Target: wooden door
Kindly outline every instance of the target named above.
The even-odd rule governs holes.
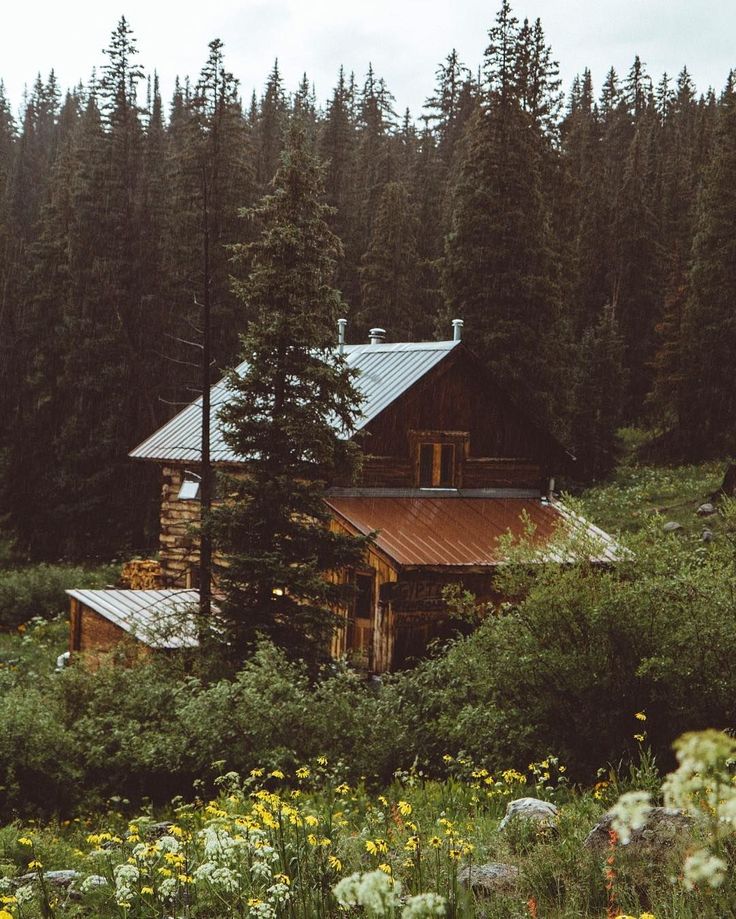
[[[355,572],[355,591],[348,623],[347,648],[349,655],[354,658],[355,662],[370,669],[373,662],[373,637],[375,622],[375,572],[371,570]]]

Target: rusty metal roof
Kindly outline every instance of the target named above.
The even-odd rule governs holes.
[[[198,610],[199,594],[198,590],[155,590],[102,589],[98,590],[67,590],[66,593],[148,646],[161,649],[192,648],[198,646],[194,616]]]
[[[531,497],[470,497],[457,493],[405,497],[329,496],[326,500],[331,509],[358,532],[365,534],[377,532],[376,547],[400,566],[483,567],[495,566],[505,561],[498,538],[508,533],[521,538],[530,524],[534,529],[533,540],[541,546],[539,560],[565,561],[570,551],[550,543],[564,525],[576,537],[584,537],[591,558],[597,561],[615,561],[621,553],[612,538],[559,503]]]
[[[348,365],[359,372],[356,384],[363,397],[362,413],[356,424],[356,431],[361,429],[444,358],[460,342],[456,341],[436,342],[367,344],[345,346],[344,354]],[[176,415],[131,452],[130,457],[164,461],[198,462],[201,454],[201,397]],[[211,456],[214,463],[238,463],[241,459],[225,442],[218,412],[228,400],[229,392],[227,382],[223,378],[211,388]],[[243,363],[236,369],[242,373],[247,365]]]

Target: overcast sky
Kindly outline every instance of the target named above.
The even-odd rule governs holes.
[[[224,42],[228,66],[240,80],[245,99],[255,87],[259,92],[276,56],[290,91],[305,70],[315,85],[320,102],[328,96],[340,64],[355,72],[361,82],[370,60],[396,97],[397,111],[409,106],[416,116],[432,87],[436,66],[454,46],[468,66],[477,67],[498,3],[493,0],[196,0],[0,0],[0,73],[15,110],[20,106],[24,84],[54,68],[64,88],[88,77],[121,14],[125,14],[137,37],[141,63],[147,71],[159,70],[165,96],[169,97],[175,75],[197,75],[206,57],[208,41],[219,36]],[[566,91],[574,75],[589,65],[598,92],[607,68],[613,66],[624,74],[638,53],[656,81],[663,71],[676,75],[686,63],[700,90],[723,87],[730,68],[736,66],[736,1],[728,0],[517,0],[513,7],[520,19],[540,17],[555,56],[559,61]]]

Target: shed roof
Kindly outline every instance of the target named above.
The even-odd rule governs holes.
[[[199,592],[195,590],[142,590],[120,589],[80,590],[66,590],[66,593],[150,647],[160,649],[194,648],[198,646],[194,616],[199,602]]]
[[[540,543],[540,560],[565,561],[570,552],[549,542],[565,524],[576,538],[585,538],[586,550],[594,561],[611,562],[621,557],[621,551],[612,538],[559,503],[532,497],[490,497],[451,492],[437,493],[427,492],[410,496],[331,495],[326,500],[331,509],[356,531],[365,534],[376,533],[375,546],[401,567],[493,567],[505,561],[498,538],[508,533],[521,538],[530,522],[534,529],[534,540]]]
[[[363,396],[362,413],[356,424],[356,430],[360,430],[441,361],[460,342],[456,341],[439,342],[397,343],[346,345],[344,352],[348,366],[358,371],[356,386]],[[180,412],[131,452],[130,457],[162,461],[198,462],[201,455],[201,397]],[[238,463],[241,459],[225,442],[218,412],[228,400],[229,392],[227,381],[223,378],[211,388],[211,459],[217,463]],[[241,374],[247,365],[244,361],[237,369]]]

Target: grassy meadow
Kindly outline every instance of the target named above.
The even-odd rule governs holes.
[[[233,678],[209,680],[170,663],[87,675],[80,667],[54,675],[55,658],[67,647],[64,589],[80,575],[72,568],[0,571],[0,919],[53,919],[57,917],[319,919],[336,916],[473,917],[480,919],[725,919],[736,916],[736,786],[733,777],[736,746],[725,734],[694,734],[671,755],[677,733],[731,725],[734,682],[730,676],[734,517],[728,510],[703,520],[695,512],[722,480],[724,462],[674,468],[639,466],[629,460],[607,481],[577,498],[588,517],[636,548],[637,564],[593,577],[585,567],[539,578],[517,609],[485,623],[414,670],[373,686],[339,669],[315,685],[296,665],[265,648]],[[625,827],[637,828],[648,805],[680,806],[693,816],[692,829],[661,850],[627,847]],[[500,829],[509,802],[529,795],[559,807],[556,819],[540,823],[517,820]],[[611,807],[620,808],[623,831],[612,830],[603,851],[588,851],[583,841]],[[504,881],[486,893],[465,883],[466,874],[488,863],[509,866]],[[112,579],[108,569],[89,574],[92,586]],[[683,524],[676,536],[661,531],[667,519]],[[76,873],[59,885],[51,871]],[[701,543],[705,526],[715,534],[712,544]]]

